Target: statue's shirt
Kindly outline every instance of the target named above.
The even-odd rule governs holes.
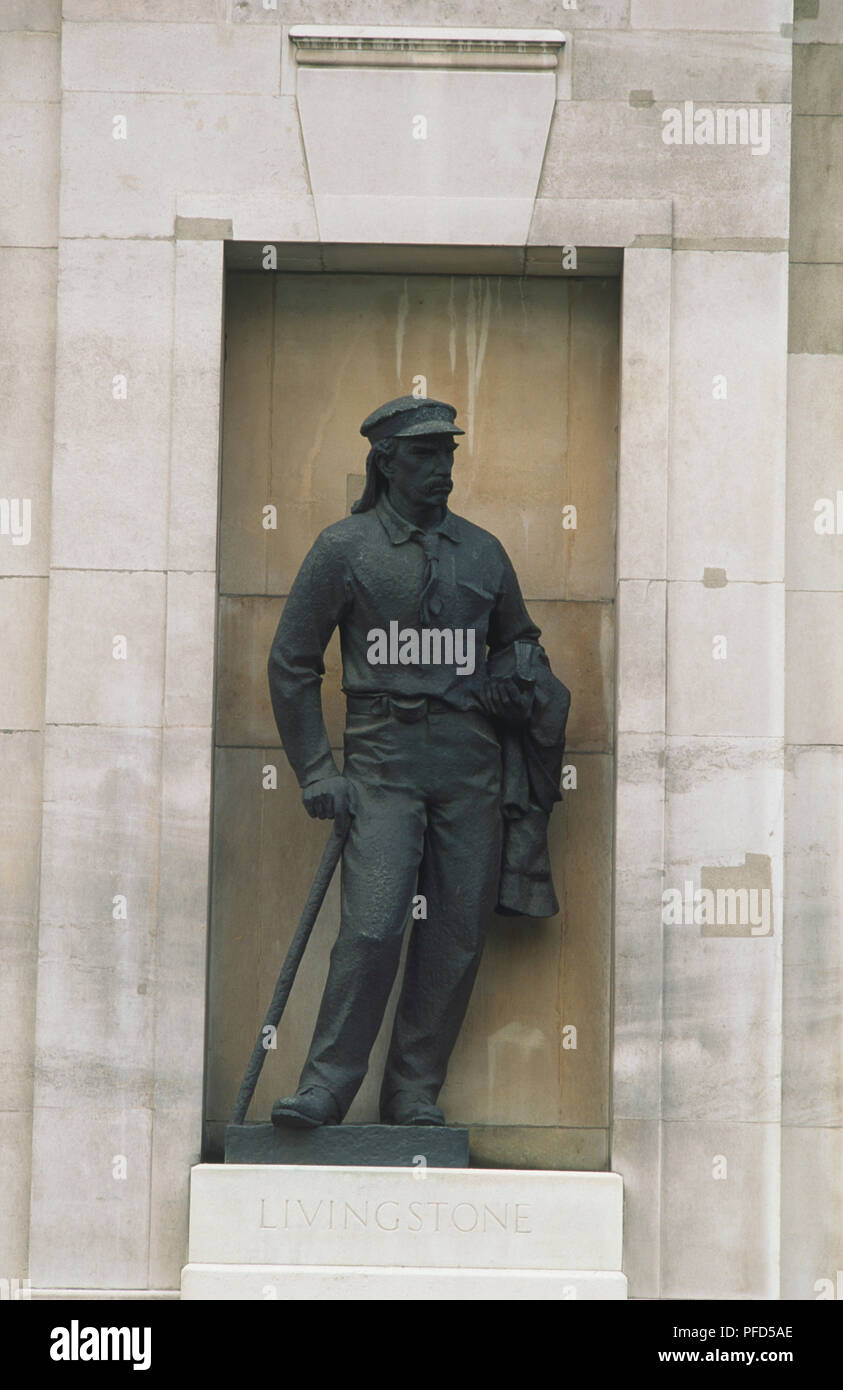
[[[324,651],[337,625],[340,631],[344,691],[353,695],[386,694],[403,697],[433,696],[458,709],[478,709],[486,671],[486,656],[517,640],[538,641],[540,632],[527,613],[511,562],[497,538],[448,510],[423,547],[423,535],[381,496],[374,508],[339,521],[322,531],[303,563],[284,608],[269,658],[269,681],[274,712],[285,750],[301,785],[338,774],[322,718],[321,697]],[[423,635],[426,625],[460,634],[456,646],[464,653],[470,644],[475,655],[472,672],[454,662],[407,663],[396,659],[396,635],[412,631]],[[387,661],[372,661],[375,631],[387,634]],[[420,651],[431,650],[431,643],[419,643]]]

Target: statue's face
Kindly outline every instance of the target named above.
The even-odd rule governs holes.
[[[445,504],[453,486],[451,476],[456,446],[453,436],[444,433],[395,439],[396,448],[392,458],[380,465],[388,481],[389,496],[401,510],[401,502],[414,508],[440,506]]]

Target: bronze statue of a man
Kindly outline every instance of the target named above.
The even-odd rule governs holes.
[[[341,923],[311,1045],[295,1096],[275,1102],[273,1123],[302,1127],[340,1123],[363,1080],[398,967],[402,941],[415,903],[406,967],[380,1095],[381,1121],[388,1124],[444,1124],[437,1100],[475,979],[492,911],[547,916],[557,911],[546,844],[547,819],[558,793],[569,694],[551,673],[507,555],[496,537],[447,510],[458,429],[454,407],[428,398],[401,397],[378,408],[360,427],[370,444],[364,493],[348,517],[322,531],[302,565],[282,614],[269,659],[270,690],[278,728],[310,816],[351,818],[342,861]],[[336,767],[322,717],[323,651],[339,625],[347,715],[343,774]]]

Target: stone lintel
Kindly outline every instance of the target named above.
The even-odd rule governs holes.
[[[368,26],[294,25],[289,32],[299,65],[319,66],[462,67],[481,68],[485,67],[530,70],[555,68],[566,38],[561,31],[553,29],[507,29]]]

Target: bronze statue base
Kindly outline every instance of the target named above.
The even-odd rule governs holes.
[[[469,1164],[468,1130],[457,1126],[327,1125],[309,1129],[279,1128],[270,1123],[245,1125],[229,1124],[226,1129],[225,1160],[226,1164],[255,1164],[424,1168],[467,1168]]]

